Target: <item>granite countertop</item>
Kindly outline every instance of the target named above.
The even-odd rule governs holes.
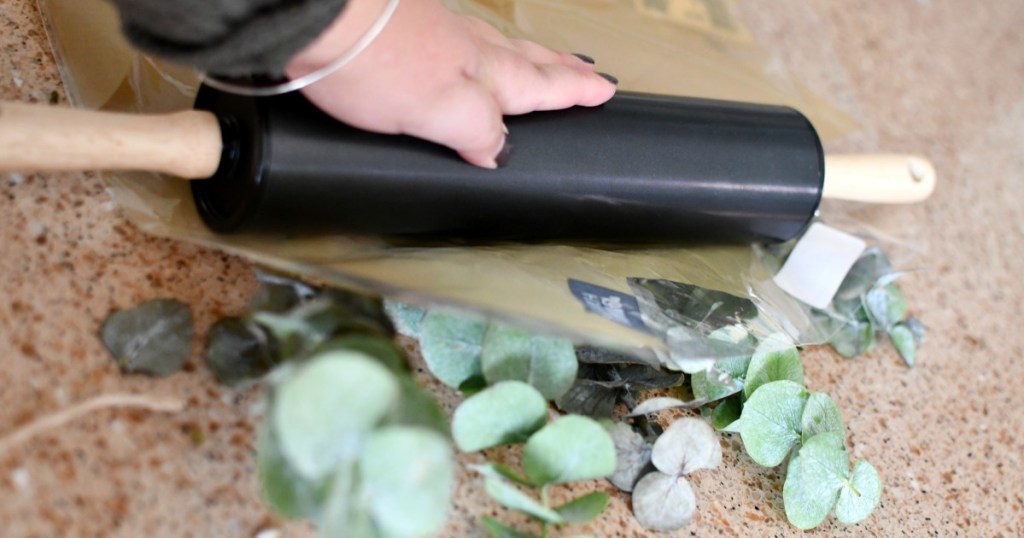
[[[1016,326],[1024,298],[1018,264],[1024,253],[1024,37],[1024,3],[986,0],[976,2],[788,0],[738,6],[756,39],[816,93],[829,96],[863,124],[859,133],[829,144],[829,151],[899,151],[924,153],[934,161],[941,179],[933,199],[916,207],[843,209],[878,229],[898,231],[916,265],[902,285],[913,311],[930,329],[916,368],[909,370],[887,345],[853,361],[820,348],[805,352],[809,387],[830,393],[844,412],[853,456],[869,459],[881,473],[886,489],[880,506],[869,520],[850,528],[829,521],[815,535],[1024,536],[1024,332]],[[45,415],[101,394],[142,394],[181,401],[185,409],[170,413],[121,408],[96,411],[14,445],[0,445],[0,519],[4,536],[250,536],[272,528],[287,536],[310,534],[308,526],[276,520],[261,503],[253,466],[253,409],[260,399],[260,387],[238,392],[219,387],[202,365],[199,341],[184,372],[161,380],[121,375],[96,337],[107,313],[156,297],[175,297],[190,304],[200,335],[218,317],[240,312],[256,285],[250,263],[222,253],[143,234],[122,218],[95,173],[0,176],[0,436]],[[781,473],[758,467],[727,438],[723,467],[692,477],[700,505],[696,521],[678,536],[803,535],[787,524],[781,509]],[[0,97],[23,102],[67,102],[33,0],[11,0],[0,5]],[[478,517],[498,510],[484,501],[479,484],[462,474],[448,535],[484,536]],[[616,496],[602,523],[574,530],[606,536],[646,536],[630,517],[627,496]]]

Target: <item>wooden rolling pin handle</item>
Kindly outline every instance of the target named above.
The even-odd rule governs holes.
[[[824,198],[874,203],[911,203],[923,201],[929,197],[934,190],[936,182],[936,173],[932,164],[925,158],[913,155],[893,154],[854,154],[852,155],[827,155],[825,161]]]
[[[220,126],[214,114],[201,111],[185,111],[162,115],[145,115],[77,110],[50,106],[2,102],[0,106],[0,171],[40,172],[45,171],[118,170],[142,170],[160,172],[188,179],[208,178],[215,173],[221,160],[222,142]]]

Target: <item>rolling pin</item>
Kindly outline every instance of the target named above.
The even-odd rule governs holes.
[[[489,171],[467,164],[446,148],[406,136],[373,134],[349,127],[323,114],[298,93],[265,98],[242,97],[202,87],[194,109],[161,116],[84,111],[10,103],[0,104],[0,171],[149,170],[188,179],[202,220],[215,232],[363,234],[480,240],[564,241],[579,240],[619,243],[781,241],[796,237],[814,217],[822,197],[903,204],[926,199],[934,187],[935,171],[926,159],[905,155],[824,156],[819,138],[808,119],[792,108],[711,100],[621,92],[603,106],[534,113],[506,118],[514,151],[506,166]]]

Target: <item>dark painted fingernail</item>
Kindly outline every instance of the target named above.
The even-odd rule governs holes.
[[[495,158],[495,162],[499,168],[506,166],[513,152],[514,147],[510,140],[510,137],[506,134],[504,143],[501,149]]]
[[[587,63],[592,65],[595,64],[595,60],[591,57],[587,55],[579,53],[573,53],[574,56]]]
[[[605,73],[598,73],[599,75],[613,84],[617,85],[619,84],[619,80],[615,77],[609,74]]]

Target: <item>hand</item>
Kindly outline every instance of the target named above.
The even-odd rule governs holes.
[[[453,13],[436,0],[402,0],[387,26],[371,45],[346,66],[302,91],[311,101],[327,113],[344,122],[369,131],[411,135],[453,148],[468,162],[486,168],[494,168],[507,138],[502,116],[577,106],[597,106],[607,101],[615,93],[615,84],[594,71],[593,65],[573,55],[555,52],[530,41],[510,39],[482,20]],[[295,56],[285,70],[292,79],[331,63],[363,35],[383,11],[386,0],[350,0],[341,15],[315,42]]]

